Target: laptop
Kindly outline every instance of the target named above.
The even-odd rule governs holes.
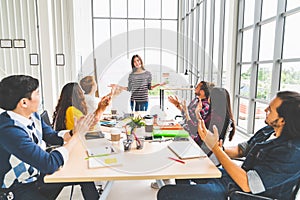
[[[189,159],[193,158],[208,157],[193,139],[189,138],[189,140],[187,141],[174,141],[168,145],[168,148],[173,152],[181,159]]]

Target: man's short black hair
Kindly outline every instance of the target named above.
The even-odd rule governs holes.
[[[288,91],[281,91],[277,93],[277,97],[281,99],[282,101],[281,105],[277,108],[277,112],[279,116],[284,118],[285,124],[282,131],[287,137],[292,138],[300,137],[300,125],[299,121],[300,117],[300,95],[298,92]]]
[[[5,110],[14,110],[16,107],[18,103],[22,98],[26,98],[31,99],[31,95],[33,91],[37,89],[39,87],[39,83],[38,80],[30,76],[24,75],[13,75],[3,79],[0,83],[0,107]]]

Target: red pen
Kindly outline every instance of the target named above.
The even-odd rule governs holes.
[[[171,157],[167,157],[170,159],[180,163],[185,164],[185,162],[181,160]]]

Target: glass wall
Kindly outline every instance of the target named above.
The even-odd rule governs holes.
[[[222,0],[182,0],[181,2],[182,12],[180,18],[182,26],[181,34],[183,34],[182,45],[183,48],[179,49],[180,53],[184,56],[184,61],[179,63],[184,70],[185,74],[189,75],[189,79],[192,85],[194,85],[200,80],[204,80],[213,82],[219,86],[224,86],[226,83],[226,75],[227,69],[223,63],[224,46],[225,24],[228,19],[228,15],[225,13],[229,12],[228,1]]]
[[[98,0],[92,0],[93,38],[93,57],[95,62],[95,66],[93,70],[96,74],[99,85],[100,95],[108,93],[110,88],[106,86],[115,83],[126,86],[129,73],[132,71],[131,64],[132,55],[139,54],[143,60],[145,68],[152,72],[152,84],[167,81],[170,87],[174,85],[183,86],[188,85],[187,80],[177,75],[177,41],[178,19],[178,0]],[[160,93],[158,88],[150,93],[151,97],[155,104],[159,104],[158,94]],[[127,112],[126,108],[120,110]],[[130,98],[126,96],[121,99]],[[129,107],[129,103],[125,106]]]
[[[264,110],[271,98],[280,90],[291,90],[300,91],[299,79],[300,73],[300,51],[299,47],[300,41],[299,36],[300,32],[296,22],[300,19],[300,4],[292,0],[239,0],[238,45],[236,68],[236,77],[240,80],[235,80],[236,86],[235,116],[237,116],[237,123],[243,132],[251,134],[266,125],[264,124],[265,115]]]

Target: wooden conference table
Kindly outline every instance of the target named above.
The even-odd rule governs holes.
[[[184,160],[185,164],[168,159],[168,157],[172,157],[176,158],[175,154],[169,150],[167,146],[170,141],[164,142],[145,142],[143,150],[136,150],[134,143],[131,150],[125,153],[122,149],[121,144],[111,144],[115,147],[121,149],[119,154],[122,159],[121,165],[117,166],[94,168],[89,168],[88,164],[86,148],[95,147],[105,140],[107,143],[107,139],[95,139],[86,141],[78,145],[70,155],[69,159],[65,165],[59,170],[54,173],[55,174],[45,176],[45,183],[66,182],[76,182],[99,181],[107,180],[108,182],[104,191],[99,199],[106,199],[110,189],[113,180],[127,180],[170,179],[174,178],[178,179],[195,178],[221,178],[221,173],[216,166],[212,163],[208,157]],[[162,181],[157,183],[162,184]]]

